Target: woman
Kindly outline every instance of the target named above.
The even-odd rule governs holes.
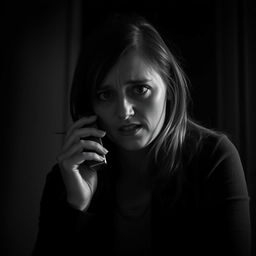
[[[202,127],[191,120],[187,113],[187,102],[188,94],[185,76],[177,61],[155,28],[140,16],[118,16],[108,21],[91,36],[81,53],[74,76],[70,100],[71,112],[74,123],[67,132],[62,149],[53,170],[48,174],[42,199],[38,238],[33,255],[46,255],[54,253],[72,255],[97,255],[101,252],[117,255],[186,255],[190,253],[198,255],[250,255],[250,245],[249,199],[243,170],[237,150],[225,135]],[[94,167],[91,163],[100,163]]]

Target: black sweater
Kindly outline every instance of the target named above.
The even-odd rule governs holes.
[[[226,136],[205,130],[203,131],[195,128],[188,131],[185,142],[185,148],[182,159],[182,166],[177,175],[165,180],[165,189],[159,189],[161,182],[152,186],[151,221],[151,250],[146,253],[140,252],[139,248],[133,254],[127,253],[127,255],[224,255],[250,256],[250,231],[249,198],[244,174],[239,155],[235,147]],[[64,184],[57,163],[47,176],[42,198],[39,223],[39,229],[33,255],[99,255],[100,252],[105,254],[114,255],[113,251],[115,206],[113,192],[113,177],[108,174],[108,170],[98,171],[98,186],[87,212],[82,212],[71,207],[66,201],[66,194]],[[182,188],[174,204],[177,187]],[[182,177],[182,182],[177,185],[177,177]],[[110,163],[106,168],[114,168]]]

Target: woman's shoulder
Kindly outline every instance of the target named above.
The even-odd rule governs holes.
[[[189,159],[193,158],[202,160],[206,161],[215,160],[217,161],[226,157],[230,156],[239,157],[238,152],[236,147],[227,134],[222,132],[211,129],[209,129],[194,122],[189,122],[186,138],[184,142],[184,151],[187,156],[190,156]]]
[[[211,199],[215,198],[217,200],[225,200],[226,195],[237,195],[237,193],[247,199],[247,191],[243,165],[237,148],[228,135],[222,132],[215,131],[193,124],[189,130],[190,134],[187,138],[187,144],[191,146],[186,148],[186,152],[187,156],[194,155],[185,164],[184,171],[191,183],[196,185],[201,184],[203,188],[207,190],[208,195],[211,195]],[[193,145],[195,151],[190,151]]]

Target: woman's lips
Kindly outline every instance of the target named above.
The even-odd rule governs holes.
[[[118,131],[123,135],[128,136],[135,135],[142,127],[142,125],[138,124],[127,124],[129,125],[124,125],[120,127],[119,127]]]

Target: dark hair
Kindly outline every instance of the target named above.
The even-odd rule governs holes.
[[[92,99],[95,92],[95,88],[101,84],[111,68],[124,53],[131,49],[135,49],[139,51],[145,59],[160,75],[167,86],[167,92],[169,96],[169,100],[167,101],[166,118],[164,126],[160,133],[152,143],[151,152],[153,152],[156,159],[165,164],[164,170],[174,170],[179,160],[179,156],[185,137],[187,125],[187,99],[188,95],[186,77],[178,62],[156,29],[143,17],[136,15],[116,15],[110,18],[89,37],[82,49],[75,72],[71,91],[70,106],[71,114],[74,121],[78,119],[82,116],[92,112]]]

